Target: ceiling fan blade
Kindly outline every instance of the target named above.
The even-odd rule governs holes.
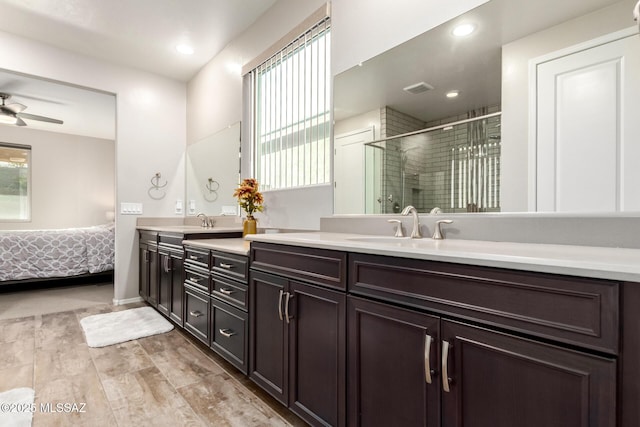
[[[17,103],[11,103],[13,104],[5,105],[2,107],[13,112],[14,113],[19,113],[23,111],[27,108],[25,105]]]
[[[27,125],[26,122],[24,122],[21,118],[17,117],[16,116],[16,121],[15,125],[18,126],[25,126]]]
[[[20,118],[35,120],[52,123],[59,124],[63,124],[62,120],[55,119],[42,116],[35,115],[27,113],[17,113],[16,115]]]

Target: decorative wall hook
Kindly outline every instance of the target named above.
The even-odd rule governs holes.
[[[161,183],[161,173],[157,172],[151,179],[151,186],[148,191],[148,194],[152,199],[159,200],[165,197],[166,193],[165,191],[161,191],[161,189],[167,186],[168,182],[165,178],[164,183]]]
[[[217,200],[218,196],[217,192],[220,186],[220,184],[216,181],[212,179],[214,178],[209,177],[207,181],[208,181],[206,185],[205,183],[205,188],[209,191],[204,193],[204,197],[207,201],[212,202],[216,200]]]

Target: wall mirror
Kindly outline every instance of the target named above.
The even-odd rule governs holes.
[[[638,83],[631,81],[619,91],[621,75],[640,71],[622,71],[619,64],[639,62],[633,58],[617,61],[595,59],[589,64],[592,81],[613,84],[615,95],[599,102],[600,110],[590,111],[581,107],[580,96],[597,92],[580,75],[550,90],[567,94],[561,100],[569,105],[542,124],[538,104],[543,96],[534,90],[540,83],[540,71],[531,69],[533,63],[550,55],[555,59],[624,37],[635,58],[640,58],[640,39],[632,15],[634,0],[570,0],[558,1],[492,0],[458,17],[334,77],[335,214],[396,213],[410,203],[425,213],[438,206],[445,212],[595,212],[640,211],[640,202],[625,198],[623,180],[640,179],[637,175],[619,178],[623,168],[620,151],[635,155],[640,153],[622,144],[637,130],[623,117],[602,117],[612,110],[638,111],[638,105],[617,107],[632,92],[640,98]],[[580,143],[531,149],[532,134],[536,139],[536,125],[539,133],[548,128],[567,130],[568,140]],[[595,120],[601,120],[613,135],[612,146],[602,151],[599,143],[592,147],[586,142],[592,131],[579,128]],[[550,171],[543,162],[547,152],[556,153],[547,160],[558,169]],[[472,29],[471,34],[456,36],[452,32],[466,29]],[[604,70],[591,65],[605,62],[612,65]],[[554,194],[542,196],[546,186],[553,187]],[[615,193],[611,201],[602,202],[604,195]],[[605,129],[598,139],[609,138]],[[575,161],[590,152],[587,160]],[[571,75],[563,71],[553,71],[558,75]],[[594,197],[587,197],[595,190],[601,191]],[[609,80],[600,77],[607,73],[612,74]],[[411,135],[422,128],[430,131]],[[608,93],[604,83],[598,90]],[[610,179],[614,189],[603,183]],[[593,173],[593,165],[598,166],[598,174]]]
[[[188,146],[186,152],[186,214],[190,217],[201,212],[207,215],[238,215],[237,202],[233,195],[234,189],[239,184],[240,170],[240,121],[223,129]]]

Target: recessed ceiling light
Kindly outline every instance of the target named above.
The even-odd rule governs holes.
[[[454,90],[447,92],[446,95],[447,98],[454,98],[456,97],[461,93],[457,90]]]
[[[182,44],[181,44],[176,46],[176,50],[180,53],[186,55],[190,55],[194,53],[194,49],[190,45]]]
[[[475,31],[475,25],[471,24],[460,24],[453,29],[452,34],[455,36],[460,37],[464,37],[469,35]]]

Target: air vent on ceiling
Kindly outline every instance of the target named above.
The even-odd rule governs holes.
[[[425,92],[429,90],[433,90],[434,88],[433,86],[428,84],[424,82],[420,82],[403,88],[403,90],[412,94],[417,94]]]

